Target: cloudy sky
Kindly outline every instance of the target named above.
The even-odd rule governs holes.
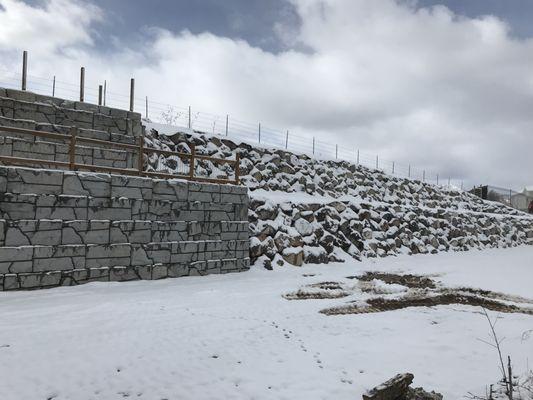
[[[260,121],[267,126],[311,140],[314,135],[319,143],[339,143],[343,155],[357,148],[368,154],[379,153],[380,159],[431,171],[469,185],[483,183],[518,188],[533,184],[533,0],[180,0],[123,1],[115,0],[0,0],[0,83],[11,83],[20,69],[20,53],[24,48],[30,52],[30,80],[35,90],[49,91],[50,77],[55,75],[60,82],[77,83],[80,65],[87,67],[87,82],[93,91],[105,78],[115,94],[128,94],[129,77],[135,77],[137,96],[165,103],[232,116],[243,121]]]

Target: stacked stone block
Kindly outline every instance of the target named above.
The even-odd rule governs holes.
[[[142,134],[141,115],[138,113],[80,102],[74,102],[24,91],[0,88],[0,126],[6,126],[41,131],[68,134],[71,126],[77,126],[79,136],[114,142],[132,144],[137,143],[136,138]],[[0,155],[66,162],[69,161],[69,149],[68,142],[22,134],[9,133],[0,136]],[[76,162],[84,164],[118,168],[135,168],[137,164],[137,155],[133,152],[111,147],[104,148],[90,144],[80,142],[76,149]]]
[[[249,269],[248,197],[246,188],[241,186],[206,184],[177,180],[167,180],[67,171],[9,167],[0,167],[0,288],[4,290],[27,289],[76,284],[94,281],[118,281],[138,279],[150,279],[242,271]]]

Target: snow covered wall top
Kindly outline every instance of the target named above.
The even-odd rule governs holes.
[[[195,143],[197,152],[219,157],[228,157],[238,152],[241,158],[241,180],[249,189],[251,199],[249,217],[252,240],[250,254],[253,261],[259,261],[268,268],[274,263],[280,265],[286,262],[296,265],[343,260],[349,256],[357,258],[393,255],[400,253],[424,253],[475,248],[515,246],[521,244],[531,244],[533,240],[533,219],[528,215],[498,203],[484,201],[474,195],[455,189],[448,189],[418,181],[393,176],[344,161],[320,160],[278,149],[257,147],[246,143],[236,143],[224,137],[180,132],[162,135],[148,125],[146,141],[148,146],[184,152],[190,152],[188,143]],[[176,160],[154,155],[148,162],[150,168],[172,172],[180,169]],[[205,161],[196,170],[207,176],[215,177],[231,172]]]

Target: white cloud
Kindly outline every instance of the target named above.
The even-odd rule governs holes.
[[[272,54],[241,41],[218,37],[208,33],[195,35],[186,31],[176,34],[155,28],[143,33],[144,40],[134,48],[114,48],[112,52],[91,47],[98,22],[103,19],[103,12],[89,4],[63,0],[50,0],[43,9],[36,9],[15,0],[0,0],[0,47],[5,50],[0,64],[12,68],[19,60],[4,56],[7,50],[27,48],[31,51],[31,73],[38,76],[56,75],[75,84],[80,64],[87,67],[89,81],[95,84],[107,78],[112,92],[128,93],[129,76],[136,76],[138,96],[148,95],[152,99],[231,115],[243,120],[256,121],[330,143],[338,142],[345,151],[358,147],[368,152],[379,152],[382,158],[429,169],[469,182],[519,186],[531,183],[530,153],[533,146],[533,41],[513,39],[505,22],[490,16],[474,19],[455,15],[445,7],[418,10],[413,3],[388,0],[293,0],[302,22],[300,29],[278,23],[276,29],[288,43],[294,43],[293,50]]]

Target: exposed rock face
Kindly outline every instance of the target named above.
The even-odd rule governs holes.
[[[402,400],[406,399],[408,389],[414,378],[414,374],[409,373],[399,374],[363,395],[363,400]]]
[[[250,234],[253,238],[250,255],[252,263],[267,256],[270,265],[333,262],[349,258],[378,257],[401,254],[427,254],[445,251],[460,251],[498,247],[509,247],[533,243],[533,219],[528,215],[498,203],[486,202],[468,193],[446,189],[418,181],[399,178],[343,161],[323,161],[277,149],[265,149],[205,135],[193,136],[181,133],[167,138],[152,130],[147,137],[148,145],[166,149],[176,149],[175,143],[194,140],[198,152],[220,157],[229,157],[238,152],[241,158],[241,181],[249,188],[250,200],[249,214]],[[200,167],[206,176],[217,176],[231,173],[230,167],[203,163]],[[174,171],[164,156],[149,160],[154,169]]]
[[[363,395],[363,400],[442,400],[443,396],[438,393],[425,391],[423,388],[410,388],[409,386],[412,382],[415,376],[409,372],[404,374],[399,374]]]

